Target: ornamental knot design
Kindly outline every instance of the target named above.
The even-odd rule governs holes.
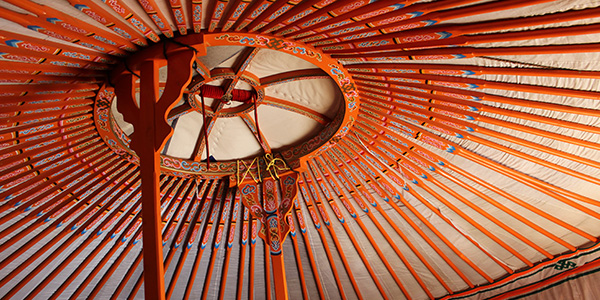
[[[554,269],[560,271],[574,268],[577,266],[575,262],[566,260],[560,260],[554,265]]]

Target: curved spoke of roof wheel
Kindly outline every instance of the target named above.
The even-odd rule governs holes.
[[[600,2],[584,0],[376,0],[229,0],[110,0],[5,0],[0,3],[0,299],[494,299],[599,298],[600,250]]]
[[[298,70],[276,74],[267,77],[261,78],[261,87],[267,87],[272,85],[284,83],[291,80],[309,79],[320,78],[326,78],[329,76],[321,69],[307,69],[305,70]]]
[[[248,127],[248,128],[256,138],[257,142],[259,142],[265,153],[271,153],[272,151],[271,147],[270,147],[266,138],[262,133],[258,131],[255,120],[254,121],[253,117],[248,114],[244,114],[240,115],[240,117]]]
[[[320,113],[292,102],[277,98],[266,96],[262,104],[285,109],[286,109],[294,112],[308,117],[314,120],[323,125],[328,124],[332,120],[328,117]]]

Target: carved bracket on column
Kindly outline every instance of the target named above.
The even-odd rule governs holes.
[[[145,92],[142,90],[158,86],[158,76],[153,76],[155,81],[151,83],[141,78],[143,65],[154,61],[156,71],[163,66],[167,65],[167,80],[162,95],[156,101],[154,109],[154,126],[155,130],[154,149],[160,150],[173,132],[167,120],[168,113],[182,96],[184,90],[190,82],[193,70],[192,66],[197,56],[206,54],[206,49],[202,41],[202,36],[198,36],[194,41],[194,47],[184,45],[179,42],[166,41],[162,44],[155,45],[129,58],[111,74],[112,82],[115,87],[115,92],[118,99],[118,110],[123,113],[124,120],[134,125],[134,132],[131,136],[131,148],[137,153],[141,142],[149,137],[139,130],[135,130],[140,121],[140,108],[136,102],[136,80],[140,77],[140,92]]]

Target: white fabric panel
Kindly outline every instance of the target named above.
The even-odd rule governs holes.
[[[503,18],[514,18],[520,16],[525,16],[542,15],[547,13],[565,11],[577,9],[582,9],[592,7],[597,7],[600,3],[598,0],[557,0],[554,1],[532,5],[506,10],[499,11],[454,19],[447,22],[441,22],[441,24],[448,23],[465,23],[485,21],[502,19]],[[480,1],[476,4],[488,2],[493,2],[491,1]]]
[[[303,271],[304,275],[304,282],[306,286],[307,293],[310,299],[318,299],[319,297],[317,285],[322,283],[316,281],[312,267],[310,263],[311,262],[307,249],[307,244],[304,238],[304,235],[301,230],[296,213],[294,211],[294,225],[296,229],[296,241],[298,245],[298,249],[300,260],[298,264],[302,266]],[[299,202],[300,198],[296,198]],[[291,235],[288,239],[292,239]],[[308,221],[305,217],[305,222]],[[303,216],[307,214],[303,214]]]
[[[249,157],[260,154],[262,149],[256,138],[241,118],[236,117],[234,118],[218,118],[215,123],[209,135],[209,147],[210,155],[219,160],[226,160]],[[206,148],[202,157],[206,158]],[[262,122],[260,114],[258,120]],[[259,130],[263,131],[262,126]]]
[[[188,114],[181,116],[178,121],[170,141],[167,155],[180,158],[189,158],[194,155],[193,151],[195,146],[195,142],[200,134],[203,122],[203,118],[201,114],[195,111],[193,111]]]
[[[340,298],[339,291],[327,256],[324,249],[324,244],[319,235],[318,230],[323,230],[324,225],[321,221],[320,223],[321,229],[316,229],[306,206],[302,198],[301,193],[298,196],[304,219],[306,223],[307,234],[309,238],[310,247],[312,251],[313,258],[315,262],[316,268],[315,273],[317,273],[321,282],[316,283],[321,285],[324,294],[327,299],[335,299]],[[339,271],[341,264],[337,263],[335,264]]]
[[[215,46],[213,47],[207,47],[207,56],[202,58],[203,59],[209,58],[211,54],[211,53],[215,53],[211,55],[218,55],[217,53],[225,51],[231,51],[231,48],[234,47],[240,51],[245,48],[247,48],[248,47],[230,46]],[[218,68],[233,68],[235,65],[241,54],[241,52],[239,52],[234,55],[228,58],[224,61],[219,64],[218,63]]]
[[[115,97],[114,101],[111,104],[111,110],[112,116],[123,132],[124,133],[129,136],[130,135],[134,132],[134,128],[132,124],[125,121],[122,113],[117,110],[117,107],[118,99]]]
[[[567,222],[574,220],[577,216],[584,217],[584,214],[557,202],[549,202],[548,196],[543,194],[539,191],[534,190],[521,183],[488,169],[481,165],[476,164],[456,155],[452,160],[462,168],[470,173],[487,180],[489,182],[494,182],[495,186],[507,191],[518,198],[527,201],[538,209],[547,210],[555,216],[562,219],[568,217]],[[491,158],[495,161],[500,160],[492,154],[500,155],[504,155],[502,152],[486,149],[486,156]],[[570,214],[559,213],[559,212],[569,211]],[[583,241],[574,237],[578,243]],[[483,146],[472,145],[478,148]],[[565,231],[559,231],[565,234]],[[556,230],[561,230],[557,228]]]
[[[333,119],[339,110],[339,105],[333,105],[341,102],[341,95],[337,86],[332,80],[314,79],[306,79],[299,81],[293,81],[275,85],[269,86],[265,89],[265,95],[292,102],[316,111]]]
[[[298,287],[296,288],[288,289],[289,297],[291,299],[302,299],[303,295],[301,280],[298,270],[298,266],[302,263],[296,260],[294,247],[293,247],[291,235],[288,235],[285,241],[282,246],[283,250],[285,268],[286,280],[288,286]],[[307,276],[306,280],[310,280],[311,278]]]
[[[327,203],[323,203],[331,224],[330,229],[335,232],[350,268],[350,270],[353,274],[359,290],[363,297],[369,294],[369,298],[378,299],[382,296],[376,287],[372,277],[368,272],[356,249],[346,232],[333,211]],[[381,270],[385,276],[389,276],[388,272],[382,271],[386,268],[380,263],[378,255],[371,251],[370,255],[366,253],[369,262],[374,270]],[[343,213],[345,222],[349,225],[355,223],[354,220],[341,205],[340,201],[335,199]],[[354,236],[364,236],[362,230],[355,226],[350,227]],[[359,242],[358,247],[364,251],[368,246]],[[392,291],[386,288],[386,293],[391,294],[396,294]],[[385,287],[385,282],[381,283]]]
[[[291,112],[268,106],[262,105],[258,107],[258,118],[260,130],[267,139],[272,149],[278,149],[313,136],[322,129],[322,125],[315,121],[307,117]]]
[[[248,70],[260,78],[280,73],[288,72],[296,70],[311,69],[316,68],[313,64],[295,56],[274,50],[266,49],[260,49],[248,67]]]

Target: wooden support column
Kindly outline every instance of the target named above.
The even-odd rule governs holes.
[[[126,121],[134,125],[134,132],[131,136],[131,147],[136,153],[139,158],[141,183],[143,248],[145,299],[165,300],[164,271],[159,179],[160,173],[160,151],[172,133],[172,129],[167,122],[168,113],[181,97],[185,88],[189,84],[192,74],[192,64],[196,57],[195,51],[184,47],[171,48],[167,47],[166,60],[162,57],[149,57],[130,65],[133,72],[125,71],[116,76],[115,85],[115,91],[118,98],[117,104]],[[169,66],[166,85],[162,95],[159,94],[159,68],[165,65]],[[140,104],[138,109],[135,99],[135,80],[134,73],[139,71],[140,77]]]
[[[165,299],[163,254],[162,243],[162,229],[160,205],[160,191],[158,183],[160,172],[160,149],[156,149],[156,131],[154,118],[156,110],[156,103],[159,96],[159,90],[158,73],[159,65],[157,60],[151,60],[142,63],[140,81],[140,108],[139,121],[135,129],[140,131],[145,138],[137,141],[135,150],[140,160],[141,183],[142,193],[141,199],[142,203],[143,257],[144,273],[145,299]]]

